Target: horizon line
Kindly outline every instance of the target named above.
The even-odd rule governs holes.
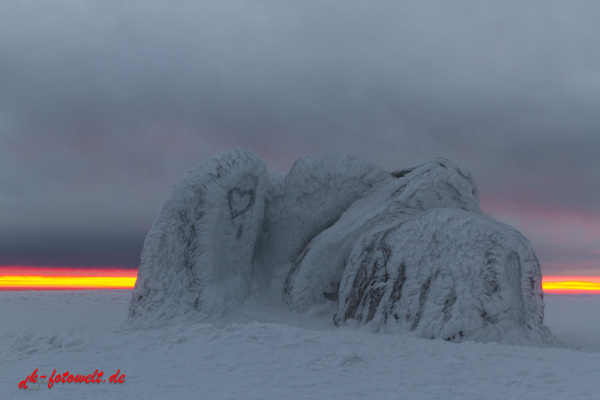
[[[87,268],[16,266],[0,266],[0,291],[23,290],[66,290],[121,289],[125,290],[134,288],[137,279],[138,269],[113,267],[109,268]],[[561,275],[542,276],[542,286],[544,293],[600,293],[600,276]]]

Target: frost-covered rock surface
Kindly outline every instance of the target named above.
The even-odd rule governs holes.
[[[314,238],[306,247],[291,269],[284,286],[284,298],[289,305],[298,310],[305,310],[311,306],[337,297],[337,291],[348,255],[360,235],[373,229],[382,229],[387,226],[395,226],[404,222],[425,210],[442,207],[454,208],[481,214],[479,204],[478,189],[470,173],[459,166],[447,160],[434,160],[394,174],[397,178],[383,181],[354,203],[335,224]]]
[[[550,343],[553,339],[544,325],[540,267],[529,242],[517,231],[484,215],[480,209],[478,188],[470,172],[451,161],[438,159],[390,173],[358,158],[334,154],[307,157],[296,162],[288,174],[268,174],[262,161],[251,151],[235,149],[214,157],[188,172],[174,188],[149,233],[144,246],[138,278],[129,312],[130,320],[156,324],[179,315],[192,319],[223,317],[243,305],[256,304],[256,309],[281,304],[293,311],[329,313],[337,325],[367,325],[374,330],[404,332],[421,337],[459,341],[467,339],[508,343]]]
[[[147,236],[141,256],[141,262],[130,308],[130,316],[135,317],[143,316],[157,322],[179,314],[189,314],[194,311],[208,315],[219,314],[243,300],[248,292],[251,279],[253,250],[257,240],[264,213],[264,199],[267,177],[265,165],[254,153],[243,149],[234,149],[210,159],[189,171],[173,188]]]
[[[513,229],[488,217],[459,210],[436,208],[423,213],[397,226],[381,230],[376,229],[362,236],[355,246],[348,260],[339,290],[338,310],[334,318],[337,324],[351,321],[369,324],[376,329],[412,332],[417,336],[450,340],[471,339],[515,343],[545,342],[550,340],[549,333],[542,323],[543,307],[540,267],[528,241]]]
[[[265,218],[262,233],[256,253],[256,260],[266,266],[293,262],[309,241],[318,234],[336,222],[345,210],[356,200],[363,196],[365,192],[378,183],[392,179],[390,173],[368,162],[351,156],[335,154],[328,154],[305,157],[297,161],[286,176],[272,176],[265,206]]]

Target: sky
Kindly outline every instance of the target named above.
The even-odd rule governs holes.
[[[339,152],[361,157],[391,171],[436,157],[450,158],[471,170],[478,182],[483,211],[516,227],[531,240],[545,275],[600,276],[600,3],[595,1],[351,1],[246,1],[60,0],[50,1],[10,0],[0,2],[0,265],[136,268],[145,236],[173,184],[191,167],[222,151],[239,146],[253,150],[264,159],[270,171],[287,172],[296,159],[315,153]]]

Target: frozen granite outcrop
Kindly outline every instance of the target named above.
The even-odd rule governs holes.
[[[336,222],[345,210],[355,201],[363,196],[365,192],[379,182],[393,180],[390,173],[368,162],[355,157],[337,154],[307,156],[297,161],[286,176],[272,176],[266,199],[263,230],[257,249],[257,258],[266,264],[279,264],[293,262],[309,241],[318,234]]]
[[[395,226],[404,222],[425,210],[442,207],[454,208],[480,214],[478,189],[469,171],[448,160],[439,159],[427,162],[393,174],[396,178],[382,181],[350,206],[337,222],[314,238],[304,249],[294,264],[286,280],[284,288],[284,300],[293,308],[300,311],[305,310],[328,299],[333,300],[337,299],[337,290],[350,252],[360,235],[373,229],[382,229],[387,226]]]
[[[129,312],[132,318],[151,313],[151,318],[159,319],[193,311],[209,314],[219,314],[227,311],[228,307],[240,303],[248,293],[251,278],[253,250],[257,241],[263,216],[267,172],[262,160],[253,152],[242,149],[234,149],[217,156],[188,171],[174,187],[149,232],[144,243],[138,275]]]
[[[553,339],[544,325],[540,267],[529,241],[514,229],[483,214],[479,205],[478,188],[470,172],[449,160],[437,159],[391,173],[357,158],[335,154],[306,157],[296,163],[288,174],[268,174],[262,161],[251,150],[235,149],[216,156],[191,170],[175,185],[146,238],[129,313],[130,319],[157,325],[177,316],[201,320],[219,317],[248,306],[282,304],[295,311],[326,310],[337,309],[333,318],[337,325],[366,325],[377,331],[404,332],[421,337],[459,341],[467,339],[508,343],[550,343]]]
[[[453,340],[469,339],[513,343],[549,342],[551,336],[543,324],[543,297],[539,264],[528,240],[512,228],[486,216],[455,209],[436,208],[422,213],[394,227],[370,230],[356,242],[345,268],[339,289],[338,310],[333,320],[338,324],[368,324],[376,330],[408,332],[420,337]]]

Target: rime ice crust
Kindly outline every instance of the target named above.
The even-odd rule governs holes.
[[[190,170],[174,187],[146,238],[136,285],[130,307],[129,318],[147,325],[159,325],[178,315],[192,321],[222,316],[235,311],[260,312],[257,307],[281,303],[296,311],[325,310],[338,303],[334,321],[337,325],[366,325],[375,330],[406,332],[420,337],[453,340],[468,339],[509,343],[549,343],[553,338],[544,326],[540,268],[529,242],[517,231],[481,213],[477,186],[470,172],[451,161],[438,159],[390,173],[357,158],[340,155],[311,156],[298,161],[288,174],[268,174],[262,161],[251,151],[235,149],[219,155]]]
[[[326,154],[305,157],[297,161],[286,176],[272,176],[269,191],[266,200],[263,230],[257,249],[257,259],[265,265],[280,264],[293,262],[309,241],[318,234],[336,222],[345,210],[356,200],[377,183],[391,179],[390,173],[366,161],[350,156],[338,154]]]
[[[373,229],[397,225],[428,209],[443,207],[460,209],[480,214],[478,189],[469,171],[448,160],[436,159],[393,174],[396,178],[382,180],[351,205],[335,224],[315,237],[304,249],[292,267],[284,286],[284,298],[287,304],[296,310],[303,311],[315,305],[337,297],[337,290],[349,253],[360,235]]]
[[[148,234],[144,244],[138,276],[129,313],[130,317],[138,317],[145,314],[151,319],[161,320],[176,314],[195,312],[206,314],[219,314],[225,312],[227,308],[242,301],[248,292],[252,273],[252,258],[263,217],[267,173],[263,162],[255,153],[242,149],[233,149],[202,163],[188,172],[173,188]]]
[[[348,323],[366,324],[377,330],[410,332],[419,337],[458,340],[468,339],[514,343],[529,343],[550,342],[551,336],[543,324],[543,306],[540,266],[528,241],[514,229],[485,216],[458,210],[437,208],[424,212],[397,226],[364,234],[356,243],[348,260],[339,289],[338,309],[334,319],[337,324]]]

